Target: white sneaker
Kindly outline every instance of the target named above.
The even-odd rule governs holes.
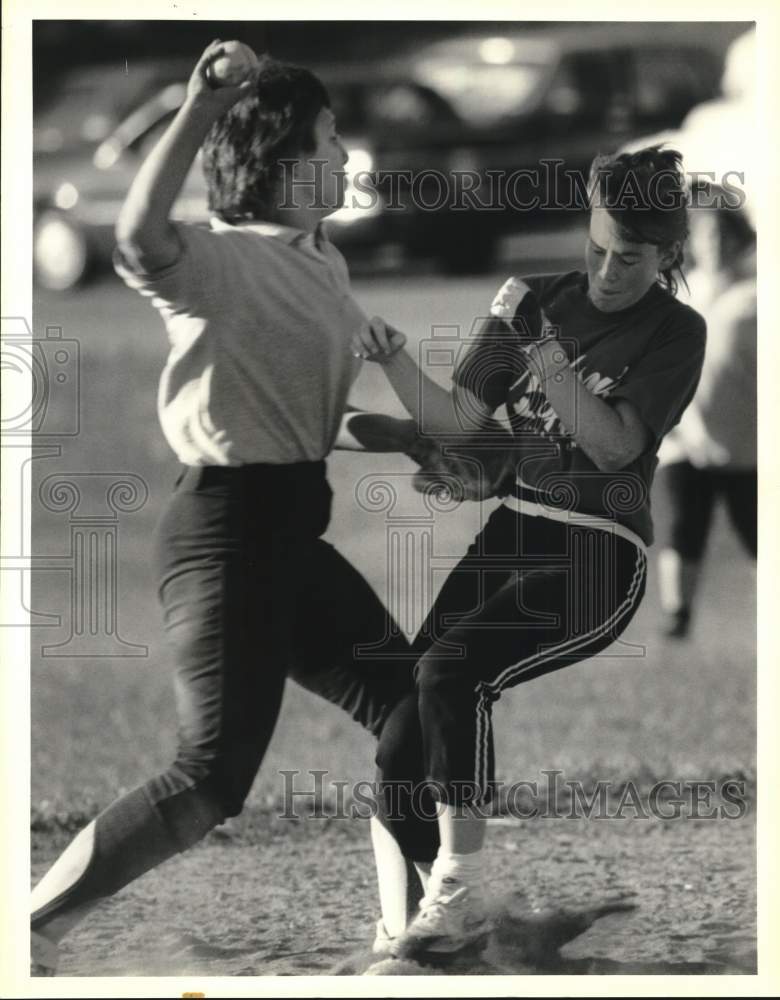
[[[56,976],[59,957],[59,949],[56,944],[38,932],[31,931],[31,976]]]
[[[411,958],[425,953],[444,954],[453,954],[466,948],[484,943],[490,927],[483,900],[477,891],[466,886],[461,886],[448,895],[446,882],[439,894],[421,899],[419,912],[402,936],[396,939],[391,946],[394,956]]]

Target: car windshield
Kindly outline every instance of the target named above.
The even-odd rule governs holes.
[[[168,61],[120,63],[74,71],[64,76],[55,91],[45,90],[34,94],[35,100],[33,130],[34,152],[41,153],[68,151],[83,144],[91,145],[106,139],[121,121],[131,110],[163,87],[166,83],[182,79],[182,61],[177,59]]]
[[[53,103],[35,116],[34,129],[34,144],[36,151],[56,151],[81,142],[89,143],[101,140],[108,134],[116,122],[116,115],[112,95],[99,92],[91,80],[75,79],[63,86]]]
[[[545,70],[545,66],[535,63],[514,63],[502,65],[458,63],[448,60],[427,62],[417,68],[415,76],[421,81],[445,97],[462,120],[473,127],[488,128],[505,120],[513,118],[529,110]]]
[[[450,105],[435,89],[407,80],[391,79],[368,83],[364,80],[327,82],[332,107],[340,132],[346,135],[368,132],[387,134],[399,129],[405,132],[425,130],[435,125],[447,124],[458,120]]]

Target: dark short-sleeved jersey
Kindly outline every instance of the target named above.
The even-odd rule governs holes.
[[[564,429],[527,364],[521,346],[535,335],[518,314],[507,315],[506,302],[512,298],[499,290],[491,313],[455,370],[454,383],[467,388],[494,410],[505,405],[514,434],[520,439],[517,495],[542,502],[546,507],[606,518],[631,530],[649,545],[653,541],[649,496],[661,439],[678,421],[693,396],[702,370],[706,332],[704,318],[655,283],[640,301],[629,308],[608,314],[597,309],[587,296],[587,275],[577,271],[563,274],[528,277],[522,279],[535,294],[548,320],[552,323],[571,368],[590,391],[610,402],[625,398],[634,404],[651,434],[651,442],[645,452],[620,472],[601,472]]]

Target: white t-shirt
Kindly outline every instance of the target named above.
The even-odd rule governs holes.
[[[665,464],[691,460],[698,466],[738,470],[755,468],[757,463],[757,342],[756,281],[750,278],[741,279],[723,289],[723,278],[694,271],[688,278],[691,294],[691,303],[705,315],[708,329],[707,344],[701,378],[694,400],[677,427],[665,440],[658,457]]]
[[[181,462],[190,465],[284,464],[323,459],[333,447],[351,386],[361,364],[350,352],[350,339],[365,317],[351,295],[347,266],[338,250],[323,236],[269,223],[226,224],[214,218],[209,229],[182,223],[173,223],[183,249],[174,264],[152,274],[135,273],[117,250],[114,267],[127,284],[149,298],[164,320],[171,348],[159,385],[158,412],[164,435]]]

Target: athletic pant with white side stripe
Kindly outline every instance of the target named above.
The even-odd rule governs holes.
[[[646,579],[645,551],[612,531],[563,523],[543,517],[523,516],[503,506],[493,513],[471,547],[446,580],[414,647],[419,653],[416,669],[416,692],[403,700],[389,716],[379,743],[380,812],[409,857],[426,861],[435,856],[438,840],[435,822],[409,822],[408,811],[433,815],[433,798],[455,805],[489,803],[494,776],[491,707],[505,689],[601,653],[614,643],[631,620],[642,598]],[[426,786],[423,793],[403,801],[406,790]]]

